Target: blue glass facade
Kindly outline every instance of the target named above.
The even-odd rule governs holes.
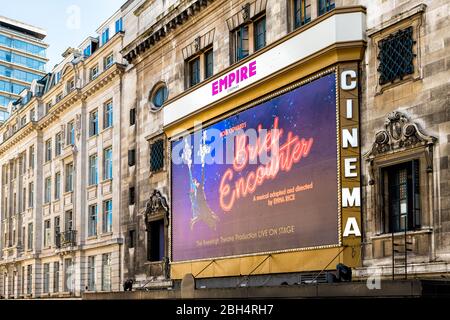
[[[38,80],[42,78],[46,63],[44,59],[46,55],[46,44],[39,45],[39,38],[35,43],[19,39],[16,36],[12,37],[8,30],[0,29],[0,76],[3,78],[0,78],[0,121],[4,121],[8,115],[5,109],[11,101],[15,101],[20,93],[29,86],[33,80]]]

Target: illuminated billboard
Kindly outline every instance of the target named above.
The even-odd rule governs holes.
[[[172,163],[171,174],[172,224],[172,261],[176,262],[331,246],[339,244],[338,164],[336,86],[336,73],[331,73],[310,82],[280,93],[197,132],[172,142],[172,159],[183,159]],[[233,142],[230,150],[228,141]]]

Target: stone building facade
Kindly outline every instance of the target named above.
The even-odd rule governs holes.
[[[367,48],[361,71],[363,78],[361,113],[361,138],[363,158],[363,187],[364,225],[363,266],[382,266],[380,272],[388,276],[392,275],[392,266],[404,277],[404,244],[406,239],[408,250],[407,261],[408,267],[407,272],[416,276],[441,276],[449,271],[448,186],[449,116],[450,109],[449,88],[449,44],[448,39],[449,1],[418,1],[384,2],[380,5],[369,1],[365,4],[368,10],[367,27]],[[414,174],[417,181],[414,199],[416,204],[407,203],[408,212],[413,205],[416,211],[415,218],[408,213],[408,226],[406,235],[398,228],[393,228],[388,216],[392,209],[388,209],[387,189],[383,185],[390,170],[399,164],[410,165],[417,161]],[[401,37],[402,30],[410,30],[412,34],[401,41],[406,45],[411,40],[412,52],[412,68],[401,78],[386,82],[380,79],[380,68],[384,62],[380,56],[381,42],[388,37]]]
[[[1,127],[1,165],[2,169],[1,244],[2,256],[0,260],[2,290],[1,295],[6,298],[34,298],[78,296],[85,291],[119,291],[121,286],[121,248],[123,244],[120,221],[119,168],[112,165],[120,162],[120,114],[122,97],[121,76],[124,70],[124,62],[120,54],[123,36],[120,10],[99,28],[100,38],[87,38],[79,48],[69,48],[63,54],[63,61],[41,80],[33,82],[31,90],[24,92],[21,98],[10,106],[13,111],[10,117]],[[105,29],[110,30],[106,36]]]
[[[123,143],[136,151],[136,165],[122,170],[123,174],[122,196],[127,196],[131,187],[136,189],[136,203],[130,206],[123,202],[123,210],[131,215],[123,217],[128,234],[136,237],[133,248],[124,249],[125,278],[132,278],[147,286],[171,285],[162,279],[169,278],[167,262],[169,255],[169,228],[168,221],[169,213],[164,210],[147,210],[148,204],[155,192],[170,204],[170,157],[169,144],[163,130],[163,111],[154,106],[154,97],[161,87],[167,88],[166,99],[176,97],[190,88],[187,61],[200,56],[203,61],[206,52],[212,49],[213,55],[213,75],[230,66],[229,27],[223,17],[237,15],[246,1],[128,1],[123,8],[126,31],[122,53],[131,61],[122,80],[126,86],[136,90],[127,90],[124,105],[136,109],[136,124],[129,128],[125,127],[130,133]],[[289,32],[282,15],[286,13],[286,3],[275,3],[271,6],[269,1],[257,1],[258,10],[252,3],[252,11],[259,10],[256,15],[265,13],[267,27],[266,44],[272,43]],[[164,160],[161,168],[151,170],[152,145],[160,139],[164,141]],[[153,247],[153,251],[158,251],[156,257],[152,256],[151,233],[154,227],[164,230],[164,247]],[[133,48],[141,46],[144,41],[154,42],[149,50],[145,46],[135,58]],[[124,120],[130,116],[125,106],[123,116]],[[126,157],[129,150],[122,150],[122,157]],[[152,32],[156,34],[147,41]],[[205,81],[203,74],[200,80]],[[197,45],[198,49],[192,49]]]
[[[401,278],[405,274],[404,263],[405,240],[407,248],[408,273],[423,276],[434,276],[448,271],[448,250],[446,224],[447,165],[449,96],[448,91],[448,42],[445,36],[448,26],[448,1],[385,1],[380,5],[372,1],[269,1],[154,1],[128,1],[125,8],[129,28],[140,26],[127,36],[122,52],[130,64],[126,73],[137,82],[136,97],[129,100],[137,111],[137,128],[131,141],[136,142],[137,165],[134,176],[128,177],[131,185],[136,185],[138,198],[135,214],[143,214],[136,221],[130,214],[129,226],[137,236],[136,247],[124,254],[129,277],[156,278],[160,275],[149,261],[149,226],[142,222],[151,211],[145,209],[152,194],[156,189],[170,205],[170,168],[154,173],[149,170],[152,140],[159,138],[164,130],[162,113],[151,111],[155,91],[163,82],[167,88],[169,103],[190,92],[189,62],[198,57],[203,64],[209,48],[213,48],[213,75],[222,74],[234,64],[232,33],[242,22],[240,15],[249,3],[250,21],[255,21],[262,14],[266,17],[265,46],[280,40],[298,27],[313,21],[334,8],[362,5],[366,8],[365,34],[366,40],[363,58],[359,61],[360,89],[360,111],[362,240],[356,276],[365,277],[374,272],[380,272],[387,277],[392,277],[392,265]],[[406,236],[400,220],[405,218],[405,213],[397,214],[398,226],[394,228],[394,222],[389,222],[391,213],[387,177],[397,163],[409,164],[415,162],[416,180],[414,200],[406,199],[408,209],[416,206],[417,219],[414,225],[410,216]],[[406,62],[397,57],[393,64],[381,57],[381,43],[390,37],[395,38],[401,30],[411,30],[411,39],[393,41],[412,41],[412,67],[396,78],[381,80],[382,63],[385,71]],[[404,188],[412,188],[410,168],[406,168],[410,178]],[[170,252],[166,242],[163,256],[170,257]],[[249,55],[255,51],[254,41],[250,41]],[[198,82],[205,83],[207,79],[202,74]],[[161,212],[158,219],[162,219],[167,212]],[[165,156],[170,154],[167,145]],[[123,194],[129,187],[123,186]],[[400,205],[399,212],[405,208]]]
[[[450,254],[448,165],[450,130],[448,20],[449,4],[446,0],[412,1],[382,1],[312,0],[308,1],[280,0],[223,1],[219,0],[128,0],[117,14],[98,30],[101,39],[109,23],[116,24],[120,16],[124,31],[114,35],[103,47],[103,41],[89,37],[79,50],[69,51],[59,69],[36,84],[45,88],[11,116],[1,128],[0,161],[2,168],[2,252],[0,280],[3,297],[28,296],[19,289],[31,279],[33,297],[42,297],[47,269],[54,275],[54,263],[59,261],[61,275],[70,257],[75,265],[75,295],[88,291],[120,291],[125,280],[134,279],[134,289],[177,287],[187,273],[197,278],[197,287],[230,287],[254,277],[254,284],[277,285],[283,282],[296,283],[303,278],[316,281],[324,272],[333,270],[339,261],[354,267],[356,277],[365,278],[377,271],[388,277],[404,277],[406,273],[415,277],[438,277],[447,274]],[[339,129],[355,129],[351,148],[341,148],[341,164],[347,155],[355,159],[357,175],[341,180],[343,187],[351,187],[352,193],[346,195],[347,205],[339,204],[339,232],[343,232],[350,217],[362,233],[339,238],[339,245],[317,250],[298,250],[206,259],[199,261],[173,261],[173,203],[170,146],[182,129],[192,132],[196,120],[211,123],[245,109],[254,102],[293,86],[310,82],[328,73],[335,73],[338,85]],[[286,59],[286,64],[274,57],[274,69],[259,79],[223,93],[215,100],[209,96],[211,83],[254,61],[266,61],[275,52]],[[62,189],[72,162],[76,171],[73,192],[61,193],[61,201],[46,201],[46,180],[61,170]],[[46,221],[50,220],[53,229],[56,216],[61,216],[61,231],[76,230],[73,246],[61,248],[46,242]],[[62,146],[62,155],[45,162],[46,142],[62,130],[64,143],[71,131],[67,129],[73,119],[76,148]],[[112,198],[112,233],[103,230],[105,205]],[[113,179],[104,178],[103,162],[111,145]],[[114,114],[112,128],[104,128],[104,110],[111,100]],[[34,246],[30,251],[20,242],[32,222]],[[33,188],[34,205],[22,209],[13,199],[29,198],[30,182]],[[91,81],[88,74],[100,70],[112,51],[114,64]],[[96,204],[98,215],[97,235],[92,235],[89,220]],[[35,108],[36,121],[26,121],[14,130],[14,124]],[[104,264],[111,267],[111,286],[102,286]],[[64,215],[71,210],[75,228],[63,228]],[[97,158],[98,183],[90,183],[90,170]],[[47,102],[62,91],[62,99],[46,111]],[[83,58],[87,43],[99,48],[91,56]],[[76,80],[73,91],[65,93],[63,88],[72,77]],[[29,169],[29,149],[35,145],[34,168]],[[60,70],[62,80],[59,86],[49,85]],[[348,99],[358,108],[348,116]],[[295,50],[286,50],[294,41],[299,41]],[[350,90],[348,79],[356,81],[358,85]],[[97,129],[92,129],[92,119],[99,119]],[[346,170],[343,164],[338,170],[341,178]],[[340,201],[344,197],[340,189],[335,197]],[[339,143],[344,140],[339,132]]]

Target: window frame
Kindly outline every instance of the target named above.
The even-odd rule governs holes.
[[[98,208],[97,204],[90,204],[88,208],[88,237],[96,237],[98,233],[97,231],[98,219]]]
[[[112,199],[108,199],[108,200],[103,201],[103,205],[102,226],[102,232],[103,234],[112,233],[113,231],[113,206]]]
[[[214,51],[212,46],[204,50],[204,54],[203,52],[204,60],[204,80],[206,80],[210,78],[214,75]],[[211,67],[210,74],[209,71],[209,66],[208,59],[209,55],[211,58],[211,64],[210,62]]]
[[[102,38],[102,46],[106,44],[110,39],[109,34],[109,27],[108,27],[104,29],[102,33],[101,40]]]
[[[56,200],[60,200],[61,196],[61,172],[59,171],[55,173],[55,179],[54,184],[55,188],[54,189],[54,199]]]
[[[123,30],[123,17],[121,17],[115,21],[115,31],[116,33],[124,31]]]
[[[258,17],[253,20],[253,39],[254,43],[253,52],[256,52],[262,49],[267,46],[267,25],[266,16],[265,14]],[[262,46],[259,46],[257,41],[258,41],[257,27],[259,23],[263,23],[264,27],[262,28],[264,29],[263,34],[263,42],[264,42]]]
[[[30,182],[28,186],[28,208],[30,209],[34,207],[34,182]]]
[[[60,291],[60,282],[59,284],[60,278],[60,265],[58,261],[54,262],[53,263],[53,293],[56,293]]]
[[[244,59],[250,55],[250,42],[251,44],[250,35],[250,27],[251,23],[245,23],[238,27],[234,30],[232,31],[233,43],[233,63],[236,63]],[[243,50],[243,42],[247,40],[248,50]],[[247,37],[248,38],[244,39],[242,34],[245,29],[247,30]],[[243,51],[246,51],[246,54],[243,54]]]
[[[104,181],[108,180],[112,180],[113,176],[113,157],[112,146],[108,147],[103,150],[103,179]]]
[[[317,3],[317,8],[318,16],[319,16],[323,15],[332,10],[335,9],[336,5],[335,0],[318,0]],[[324,7],[322,9],[321,6],[323,3]]]
[[[382,212],[381,215],[381,229],[384,234],[388,234],[402,232],[409,232],[421,229],[422,206],[420,192],[421,188],[420,177],[420,166],[419,159],[413,159],[385,166],[380,168],[380,183]],[[399,180],[394,183],[399,183],[397,191],[392,189],[397,185],[391,183],[393,179],[399,179],[400,172],[406,172],[406,181],[402,183]],[[404,200],[404,207],[407,214],[402,214],[402,200]],[[392,210],[393,204],[398,208],[397,215]],[[406,231],[402,225],[405,218],[407,225]],[[406,193],[406,198],[402,198],[401,193]],[[404,191],[401,191],[402,185],[406,187]],[[398,203],[392,203],[396,200],[398,200]]]
[[[33,240],[34,235],[33,222],[29,222],[31,223],[28,223],[27,236],[27,251],[29,251],[33,250],[34,238]]]
[[[44,248],[47,248],[51,246],[51,221],[52,220],[48,219],[44,221],[44,235],[43,244]],[[48,222],[48,226],[47,228],[47,224]]]
[[[71,121],[69,121],[67,125],[67,140],[66,138],[67,145],[75,145],[75,121],[73,120]]]
[[[234,64],[250,56],[256,52],[264,48],[268,45],[267,40],[267,17],[266,12],[267,11],[263,10],[251,18],[245,21],[230,31],[230,63]],[[256,24],[264,20],[264,44],[256,49]],[[245,29],[248,35],[244,38],[244,33]],[[244,43],[246,43],[247,49],[244,49]]]
[[[150,165],[150,172],[155,173],[162,172],[166,170],[166,149],[165,151],[166,145],[166,140],[164,137],[160,137],[155,139],[149,143],[149,149],[150,153],[149,157]],[[161,151],[163,159],[162,160],[162,165],[158,167],[154,168],[152,164],[152,155],[154,151],[152,148],[153,148],[153,146],[161,142],[162,142],[162,149]]]
[[[89,113],[89,137],[97,136],[99,133],[99,124],[98,109],[95,109]]]
[[[95,65],[91,68],[89,73],[90,75],[90,80],[92,81],[99,77],[99,73],[100,74],[99,70],[100,72],[99,65],[97,64]]]
[[[104,68],[105,70],[111,67],[114,63],[114,55],[115,54],[111,53],[105,57],[104,60]]]
[[[109,102],[104,103],[103,108],[103,115],[104,119],[103,120],[103,130],[113,127],[114,114],[113,111],[113,101],[111,100],[107,101]]]
[[[97,154],[93,154],[89,156],[88,163],[89,169],[88,176],[88,180],[89,186],[98,185],[98,156]],[[93,165],[93,162],[92,162],[95,158],[95,165]]]
[[[62,142],[62,132],[58,132],[55,136],[55,157],[60,156],[62,153],[62,147],[63,149]]]
[[[292,5],[293,27],[294,30],[311,22],[312,5],[313,5],[311,0],[292,0]],[[307,14],[308,7],[309,9],[309,17]],[[300,8],[297,7],[300,6]]]
[[[106,254],[102,254],[102,280],[101,287],[102,291],[106,292],[110,292],[112,287],[112,274],[111,257],[111,253],[104,253]]]
[[[197,55],[189,60],[188,63],[189,84],[189,87],[193,87],[201,82],[201,68],[200,55]]]
[[[88,256],[88,269],[87,290],[92,292],[95,291],[96,291],[96,264],[95,266],[96,261],[96,257],[95,255],[93,256]]]
[[[65,191],[66,193],[73,192],[74,188],[73,184],[74,168],[73,162],[71,162],[66,164],[65,165]]]
[[[51,186],[52,186],[51,176],[49,176],[45,178],[44,183],[44,204],[49,204],[52,200],[52,195],[51,190],[52,190]]]
[[[168,89],[165,83],[160,83],[156,85],[155,85],[153,89],[152,89],[149,97],[150,107],[150,111],[154,113],[156,113],[160,111],[167,100],[169,94]],[[160,91],[160,90],[164,90],[163,91],[164,96],[162,98],[162,102],[160,106],[155,105],[155,99]]]
[[[52,160],[52,138],[50,138],[45,141],[45,162],[48,162]]]

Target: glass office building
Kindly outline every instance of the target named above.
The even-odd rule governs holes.
[[[41,29],[24,23],[0,16],[0,123],[8,118],[8,114],[7,107],[9,102],[17,100],[20,94],[24,89],[28,88],[33,80],[42,78],[45,74],[45,65],[48,60],[46,57],[46,50],[48,45],[42,41],[46,36],[46,32]]]

